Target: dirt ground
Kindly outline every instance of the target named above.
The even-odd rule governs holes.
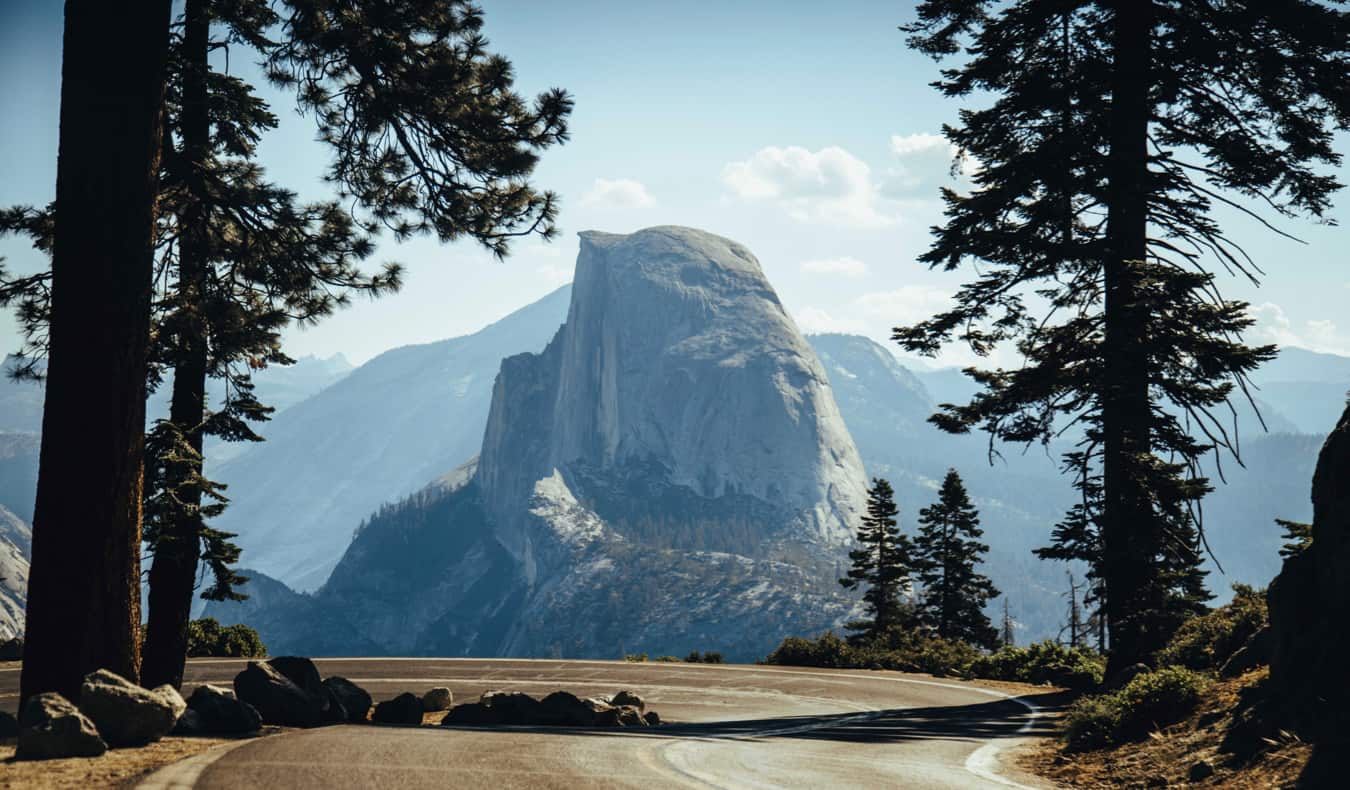
[[[1312,752],[1311,746],[1286,733],[1265,742],[1267,746],[1249,760],[1241,761],[1219,751],[1242,690],[1262,681],[1269,670],[1261,669],[1242,677],[1216,683],[1195,714],[1180,723],[1155,731],[1146,739],[1096,751],[1074,754],[1064,753],[1060,742],[1047,742],[1020,754],[1020,765],[1028,771],[1070,788],[1142,788],[1178,786],[1248,790],[1294,787]],[[1212,775],[1192,782],[1190,772],[1201,760],[1213,767]]]
[[[15,738],[0,740],[0,789],[51,790],[68,788],[86,790],[133,787],[145,774],[169,764],[184,759],[228,741],[223,739],[171,736],[143,747],[110,750],[98,758],[74,758],[40,761],[14,761]]]

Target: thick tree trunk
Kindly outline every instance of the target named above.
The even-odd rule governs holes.
[[[1145,458],[1152,452],[1149,432],[1150,414],[1145,328],[1147,319],[1139,304],[1139,262],[1145,260],[1147,249],[1149,74],[1153,3],[1119,0],[1115,4],[1110,148],[1108,158],[1108,242],[1105,278],[1104,382],[1101,397],[1103,436],[1103,572],[1110,639],[1110,672],[1146,659],[1157,637],[1149,632],[1147,613],[1157,606],[1154,561],[1158,527],[1140,472]]]
[[[180,218],[178,295],[181,301],[178,315],[170,419],[185,435],[198,457],[184,475],[201,475],[202,425],[204,415],[208,352],[204,314],[205,273],[209,255],[207,194],[202,169],[210,156],[210,121],[208,113],[207,71],[210,20],[206,0],[188,0],[185,7],[184,51],[181,126],[187,190],[191,196]],[[187,647],[187,633],[200,552],[200,536],[203,523],[199,511],[201,492],[197,487],[180,488],[185,510],[174,523],[166,525],[156,546],[149,581],[149,615],[142,676],[147,687],[166,683],[181,687]],[[172,486],[182,484],[182,479],[169,481]]]
[[[54,690],[76,700],[84,674],[104,667],[134,680],[138,676],[139,568],[143,437],[153,234],[170,4],[167,0],[70,0],[66,3],[50,333],[50,351],[35,515],[21,697]]]

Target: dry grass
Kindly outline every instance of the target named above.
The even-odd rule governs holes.
[[[1267,742],[1267,748],[1242,761],[1219,750],[1232,722],[1241,691],[1263,680],[1269,671],[1263,668],[1236,679],[1220,681],[1207,693],[1196,713],[1182,722],[1156,731],[1144,740],[1100,750],[1076,754],[1062,753],[1062,744],[1051,741],[1021,755],[1022,768],[1071,788],[1141,788],[1175,786],[1245,790],[1294,787],[1313,749],[1293,736]],[[1214,768],[1212,776],[1192,783],[1189,777],[1192,766],[1203,760]]]
[[[224,739],[171,736],[142,747],[110,750],[98,758],[74,758],[39,761],[14,761],[15,739],[0,740],[0,787],[6,790],[24,788],[42,789],[73,788],[81,789],[132,787],[143,776],[154,770],[194,755],[228,741]]]

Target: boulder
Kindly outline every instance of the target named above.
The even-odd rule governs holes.
[[[441,726],[473,726],[502,724],[500,712],[480,702],[461,704],[453,707],[442,720]]]
[[[423,709],[421,700],[414,694],[405,692],[390,700],[380,702],[375,708],[371,721],[378,724],[388,724],[412,726],[421,726]]]
[[[643,716],[642,712],[637,707],[627,705],[617,708],[619,725],[628,727],[637,726],[647,726],[647,722]]]
[[[261,716],[263,722],[282,726],[313,727],[323,723],[328,702],[327,694],[314,694],[294,683],[268,662],[251,661],[234,679],[234,688],[237,698],[254,707]]]
[[[14,637],[0,644],[0,661],[17,661],[22,660],[24,643],[22,637]]]
[[[645,723],[650,726],[658,726],[662,721],[656,711],[646,711],[643,716]]]
[[[368,721],[373,701],[369,693],[354,683],[342,677],[332,676],[323,680],[323,685],[328,694],[330,699],[340,706],[346,715],[346,720],[350,722],[363,722]]]
[[[179,718],[171,732],[172,735],[184,736],[201,735],[207,734],[201,715],[189,707]]]
[[[497,719],[496,723],[514,725],[533,725],[543,723],[544,714],[541,702],[527,694],[520,692],[489,691],[482,695],[480,703],[491,710]]]
[[[1191,782],[1200,782],[1213,776],[1215,772],[1214,766],[1208,761],[1202,759],[1193,764],[1188,771],[1188,780]]]
[[[244,734],[258,731],[262,724],[262,717],[253,706],[238,699],[233,691],[210,685],[198,686],[187,700],[188,712],[194,715],[198,732],[213,734]]]
[[[596,716],[590,705],[567,691],[558,691],[550,694],[539,702],[539,723],[554,726],[580,726],[584,727],[595,726]]]
[[[12,738],[17,736],[19,731],[17,720],[14,716],[4,711],[0,711],[0,738]]]
[[[323,686],[320,674],[316,666],[310,658],[296,656],[279,656],[266,659],[269,665],[297,686],[312,694],[323,695]]]
[[[620,707],[625,706],[630,706],[635,707],[640,710],[645,710],[645,702],[636,694],[627,690],[623,690],[614,695],[609,701],[611,705]]]
[[[1260,666],[1268,665],[1270,659],[1271,633],[1269,625],[1256,633],[1240,648],[1236,651],[1224,663],[1220,669],[1220,676],[1227,678],[1237,677]]]
[[[172,730],[179,717],[188,706],[172,685],[162,685],[151,690],[143,688],[107,670],[99,670],[86,676],[81,688],[79,708],[94,723],[104,740],[111,746],[135,746],[157,741]]]
[[[622,726],[620,719],[621,709],[606,705],[602,708],[593,709],[593,726],[600,727],[613,727]]]
[[[450,689],[446,687],[435,687],[426,692],[422,698],[423,711],[432,712],[449,710],[452,706],[453,702],[453,695]]]
[[[1134,678],[1153,671],[1147,664],[1137,663],[1122,668],[1105,681],[1101,690],[1108,692],[1119,690],[1129,683]]]
[[[104,754],[108,748],[92,721],[71,703],[58,693],[48,692],[30,698],[23,707],[18,721],[20,729],[15,759],[34,760],[73,757],[94,757]]]

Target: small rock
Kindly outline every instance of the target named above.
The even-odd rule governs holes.
[[[373,701],[369,693],[354,683],[342,677],[333,676],[323,680],[323,685],[330,698],[340,704],[346,715],[346,720],[350,722],[364,722],[368,720]]]
[[[0,661],[18,661],[23,659],[24,640],[20,637],[14,637],[0,644]]]
[[[48,692],[30,698],[24,706],[19,717],[20,728],[15,759],[34,760],[73,757],[94,757],[104,754],[108,748],[92,721],[71,703],[58,693]]]
[[[647,726],[647,723],[641,711],[635,706],[626,705],[618,708],[619,716],[619,725],[628,727],[637,726]]]
[[[1115,691],[1121,689],[1137,676],[1151,672],[1151,668],[1142,663],[1136,663],[1120,670],[1107,680],[1103,687],[1103,691]]]
[[[1169,783],[1165,776],[1158,775],[1154,775],[1146,778],[1146,786],[1152,788],[1167,787]]]
[[[614,727],[623,726],[620,720],[621,709],[610,706],[593,709],[593,726],[600,727]]]
[[[427,712],[435,712],[448,710],[452,707],[453,701],[453,696],[451,690],[446,687],[435,687],[426,692],[423,696],[421,701],[423,706],[423,710]]]
[[[1191,766],[1188,772],[1188,779],[1192,782],[1199,782],[1212,776],[1215,772],[1214,766],[1208,760],[1200,760]]]
[[[242,734],[255,732],[261,728],[262,717],[253,706],[238,699],[232,691],[207,684],[196,688],[187,700],[188,712],[195,714],[198,732],[213,734]]]
[[[391,700],[381,702],[376,706],[371,720],[375,723],[400,725],[421,726],[423,712],[421,700],[414,694],[406,692]]]
[[[635,707],[640,710],[645,710],[645,702],[637,695],[629,691],[625,690],[617,693],[609,700],[610,704],[617,707],[630,706]]]
[[[16,718],[7,712],[0,711],[0,738],[8,738],[17,737],[19,730],[18,723]]]
[[[644,719],[647,725],[652,726],[656,726],[661,724],[661,720],[656,711],[646,711],[643,716]]]
[[[547,696],[539,702],[539,724],[558,726],[578,726],[587,727],[595,725],[596,716],[587,704],[573,694],[563,691],[557,691]]]
[[[253,706],[262,717],[263,722],[282,726],[313,727],[322,724],[329,703],[326,694],[322,696],[307,691],[289,679],[268,662],[250,661],[244,670],[234,677],[234,687],[237,698]]]
[[[80,692],[80,710],[91,719],[106,742],[113,746],[128,746],[141,745],[158,740],[170,732],[187,705],[175,689],[167,684],[147,690],[107,670],[99,670],[86,676]]]

